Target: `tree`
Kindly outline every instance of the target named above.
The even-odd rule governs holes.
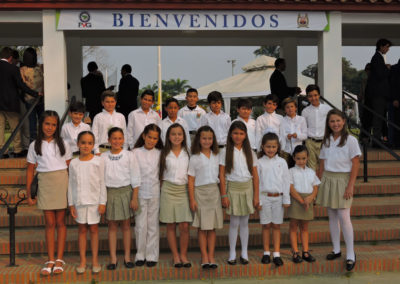
[[[176,79],[171,79],[167,81],[166,80],[162,80],[162,99],[164,102],[167,98],[172,97],[181,93],[185,92],[186,89],[191,87],[192,86],[188,85],[188,80],[178,78]],[[157,98],[158,90],[158,83],[153,83],[152,85],[148,85],[144,87],[140,90],[140,93],[147,89],[151,89],[156,95]]]
[[[280,47],[278,46],[260,46],[260,47],[253,52],[253,53],[255,56],[259,56],[264,55],[273,57],[278,58],[280,57]]]

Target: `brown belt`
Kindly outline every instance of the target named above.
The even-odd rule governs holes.
[[[319,143],[323,141],[323,139],[318,139],[316,138],[310,137],[308,138],[315,142]]]
[[[282,193],[273,193],[263,192],[261,193],[269,197],[276,197],[281,196],[284,194]]]

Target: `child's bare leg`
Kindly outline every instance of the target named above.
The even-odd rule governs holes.
[[[215,251],[216,235],[216,231],[214,230],[209,230],[207,236],[208,254],[208,259],[210,263],[216,263],[215,260]]]
[[[290,219],[290,225],[289,223],[290,229],[290,237],[291,245],[293,252],[298,252],[297,234],[298,227],[298,223],[299,223],[297,219]]]
[[[198,229],[198,238],[201,255],[201,262],[202,264],[207,263],[209,263],[209,260],[207,250],[207,233],[208,231]]]
[[[67,230],[65,223],[65,217],[66,211],[67,210],[64,209],[60,210],[56,210],[55,213],[57,232],[57,259],[63,259],[63,257],[65,246]],[[55,266],[59,266],[61,265],[57,262]]]
[[[132,239],[131,238],[131,234],[130,219],[125,220],[121,221],[122,230],[123,234],[123,238],[124,254],[124,258],[125,262],[130,262],[131,260],[131,243]]]
[[[280,225],[278,224],[272,224],[273,233],[274,251],[275,252],[280,252]]]
[[[176,230],[176,223],[171,223],[167,224],[167,238],[170,249],[173,255],[173,259],[174,263],[180,263],[181,261],[180,257],[179,256],[177,245]]]
[[[80,263],[79,267],[81,268],[85,268],[86,266],[86,253],[87,233],[87,224],[78,224],[78,242],[80,258]]]
[[[109,243],[110,259],[110,263],[115,264],[117,263],[116,249],[117,245],[117,238],[118,222],[116,221],[108,221],[108,233]]]
[[[264,252],[265,252],[269,251],[270,247],[270,233],[271,223],[269,224],[263,224],[262,227],[262,234],[263,246]]]
[[[90,236],[91,240],[92,261],[92,265],[93,267],[97,267],[99,266],[98,255],[99,239],[98,224],[92,224],[94,225],[89,225]]]
[[[301,238],[302,246],[302,250],[308,252],[309,250],[309,242],[308,225],[309,221],[302,220],[304,221],[300,221],[300,228]]]
[[[179,228],[180,236],[179,240],[180,246],[180,258],[183,263],[188,263],[187,254],[188,247],[189,243],[189,223],[187,222],[181,222],[183,223],[179,223]]]

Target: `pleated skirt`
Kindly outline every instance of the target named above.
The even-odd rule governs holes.
[[[227,192],[228,198],[230,202],[230,205],[225,212],[229,215],[240,216],[246,216],[254,213],[253,200],[253,183],[251,178],[249,181],[243,182],[239,182],[227,181]]]
[[[223,226],[223,213],[222,209],[220,193],[219,189],[218,184],[207,184],[209,185],[195,186],[195,199],[197,203],[198,207],[194,214],[194,218],[192,226],[197,227],[201,230],[208,230],[221,229]]]
[[[343,196],[348,183],[350,177],[350,173],[337,172],[333,172],[325,171],[322,178],[317,197],[316,202],[318,205],[334,209],[350,208],[352,204],[353,198],[348,199],[346,200]]]
[[[133,211],[130,207],[130,202],[133,194],[132,187],[129,185],[115,188],[113,187],[107,187],[107,195],[106,218],[107,220],[116,221],[125,220],[130,218],[135,215]],[[140,207],[138,211],[139,213]]]
[[[292,197],[291,198],[291,204],[289,208],[288,209],[288,218],[300,220],[313,220],[314,216],[313,209],[313,204],[312,202],[307,210],[306,211],[305,207]],[[310,195],[309,193],[299,193],[302,198],[304,198]]]
[[[160,203],[160,214],[159,218],[160,222],[165,223],[172,223],[191,222],[193,221],[193,217],[190,209],[187,185],[177,185],[167,181],[163,181],[161,190]]]

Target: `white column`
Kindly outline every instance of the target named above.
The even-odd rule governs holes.
[[[76,99],[80,101],[82,100],[82,97],[80,84],[80,80],[82,76],[82,48],[81,43],[79,37],[71,37],[66,38],[67,54],[67,81],[70,85],[70,89],[68,92],[69,97],[76,96]]]
[[[285,76],[288,86],[293,87],[298,86],[298,71],[297,65],[298,67],[297,56],[297,40],[294,38],[284,38],[282,42],[282,44],[280,48],[280,56],[285,59],[286,63],[286,71],[284,72]]]
[[[43,53],[42,55],[44,67],[44,83],[45,109],[56,110],[61,117],[67,105],[67,75],[66,52],[66,48],[65,39],[63,31],[56,31],[56,10],[43,10]]]
[[[321,90],[321,94],[338,108],[342,109],[342,16],[340,12],[329,12],[329,31],[325,31],[320,34],[318,45],[318,83]]]

